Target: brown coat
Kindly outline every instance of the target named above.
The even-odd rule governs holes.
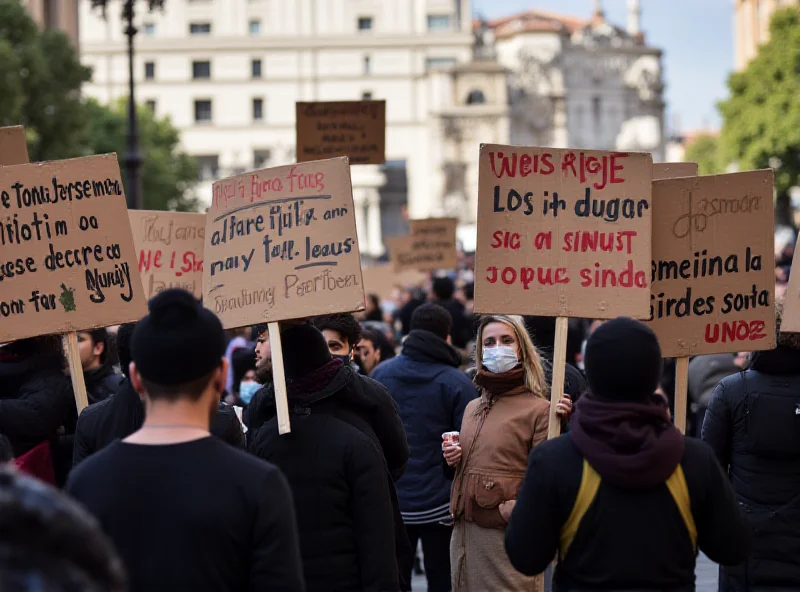
[[[462,517],[484,528],[504,529],[507,524],[499,512],[499,505],[503,502],[516,499],[523,478],[530,449],[547,439],[550,404],[546,399],[536,396],[525,387],[519,387],[492,401],[484,390],[480,398],[469,403],[464,414],[459,438],[463,456],[456,470],[451,493],[451,512],[455,519]]]

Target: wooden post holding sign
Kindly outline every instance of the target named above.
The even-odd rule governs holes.
[[[203,256],[206,214],[156,211],[130,210],[129,214],[140,274],[147,299],[166,289],[180,288],[190,292],[198,299],[203,297],[202,284]]]
[[[553,375],[551,390],[550,437],[558,436],[560,429],[555,407],[563,395],[568,317],[610,319],[622,314],[647,319],[649,308],[652,156],[644,153],[623,153],[493,145],[481,145],[479,166],[478,233],[476,252],[475,311],[486,314],[521,314],[557,317]]]
[[[675,396],[675,425],[681,432],[685,434],[688,402],[688,371],[689,357],[683,356],[676,359]],[[653,181],[658,180],[697,176],[698,172],[698,163],[677,162],[675,163],[656,163],[653,167]]]
[[[346,101],[342,102],[296,102],[296,157],[298,162],[305,162],[329,158],[346,156],[353,165],[369,164],[376,165],[385,163],[386,101]]]
[[[679,358],[679,378],[688,364],[688,358],[695,355],[772,349],[776,343],[774,299],[774,240],[773,175],[771,170],[653,181],[653,250],[650,325],[658,336],[663,356]],[[676,396],[676,425],[685,430],[686,396]],[[680,377],[680,387],[685,391],[684,380]]]
[[[204,305],[219,316],[226,329],[267,322],[269,328],[279,432],[285,435],[290,429],[279,325],[280,321],[334,313],[364,310],[364,295],[348,158],[336,158],[251,172],[216,182],[213,187],[213,202],[207,214],[203,272]]]
[[[455,269],[458,265],[458,255],[456,233],[458,220],[454,218],[431,218],[410,221],[411,233],[406,236],[390,237],[387,241],[389,245],[390,257],[393,270],[397,273],[408,270],[425,271],[433,271],[445,269]]]
[[[137,320],[147,311],[141,284],[136,273],[136,259],[117,158],[112,154],[43,163],[0,167],[0,215],[14,223],[0,225],[0,249],[7,264],[0,268],[0,279],[3,288],[0,297],[1,341],[5,342],[37,336],[57,333],[66,334],[64,341],[79,413],[88,402],[77,347],[77,331]]]

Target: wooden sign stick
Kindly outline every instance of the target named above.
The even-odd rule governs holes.
[[[689,357],[677,357],[676,363],[675,400],[674,410],[675,414],[674,423],[681,433],[685,435],[686,427],[687,408],[688,396],[688,375]]]
[[[564,388],[568,326],[569,317],[557,317],[556,320],[554,350],[551,383],[551,402],[549,418],[549,424],[548,439],[557,438],[561,432],[561,425],[560,418],[556,413],[557,405],[563,396],[564,392]]]
[[[269,322],[268,327],[272,359],[274,392],[277,414],[279,434],[288,434],[291,430],[288,406],[288,402],[280,333],[280,324],[277,322]]]
[[[88,399],[79,350],[76,332],[70,332],[62,335],[62,341],[63,347],[68,363],[78,415],[88,404]]]

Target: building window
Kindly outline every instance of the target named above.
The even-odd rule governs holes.
[[[193,80],[210,79],[211,75],[211,68],[210,61],[192,61],[192,76]]]
[[[145,62],[144,67],[144,75],[146,80],[153,80],[155,77],[155,62]]]
[[[427,20],[428,31],[434,31],[451,30],[451,15],[428,15]]]
[[[372,100],[373,97],[373,93],[369,91],[364,91],[366,92],[362,92],[362,100],[367,101]]]
[[[262,77],[262,61],[259,59],[252,59],[251,62],[251,77],[254,79],[258,79]]]
[[[198,123],[207,123],[212,121],[212,104],[211,100],[194,100],[195,121]]]
[[[261,31],[261,21],[257,19],[250,19],[248,26],[250,36],[255,36],[260,35]]]
[[[211,23],[190,23],[189,27],[191,35],[207,35],[211,33]]]
[[[373,26],[373,21],[372,17],[358,17],[358,31],[368,31],[372,30]]]
[[[198,168],[198,179],[202,181],[216,180],[218,178],[219,168],[219,159],[218,155],[200,155],[195,157]]]
[[[254,98],[252,102],[252,113],[253,121],[264,121],[264,100],[260,98]]]
[[[271,151],[268,149],[261,150],[253,150],[253,169],[258,170],[266,167],[271,159]]]
[[[467,105],[480,105],[486,103],[486,99],[484,93],[480,90],[475,89],[470,92],[467,98]]]
[[[156,108],[156,101],[151,99],[146,101],[146,106],[151,112],[151,113],[155,114]]]
[[[366,76],[367,75],[371,74],[372,69],[371,66],[371,60],[370,56],[364,56],[363,61],[363,72]]]
[[[446,69],[455,66],[457,62],[456,58],[436,57],[427,58],[426,65],[428,70],[433,70]]]
[[[144,23],[143,26],[143,31],[144,35],[148,37],[152,37],[155,36],[156,30],[156,25],[153,23]]]

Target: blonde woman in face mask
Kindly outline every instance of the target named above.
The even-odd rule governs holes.
[[[482,395],[468,405],[464,414],[458,444],[443,447],[445,459],[454,472],[451,501],[454,529],[451,544],[452,583],[454,592],[492,590],[537,592],[543,589],[543,576],[527,577],[512,568],[504,549],[504,531],[524,475],[530,450],[547,438],[549,419],[549,396],[542,362],[520,316],[493,315],[482,318],[477,335],[476,356],[478,371],[474,379]],[[566,396],[557,406],[561,418],[568,417],[572,410],[571,400]]]

